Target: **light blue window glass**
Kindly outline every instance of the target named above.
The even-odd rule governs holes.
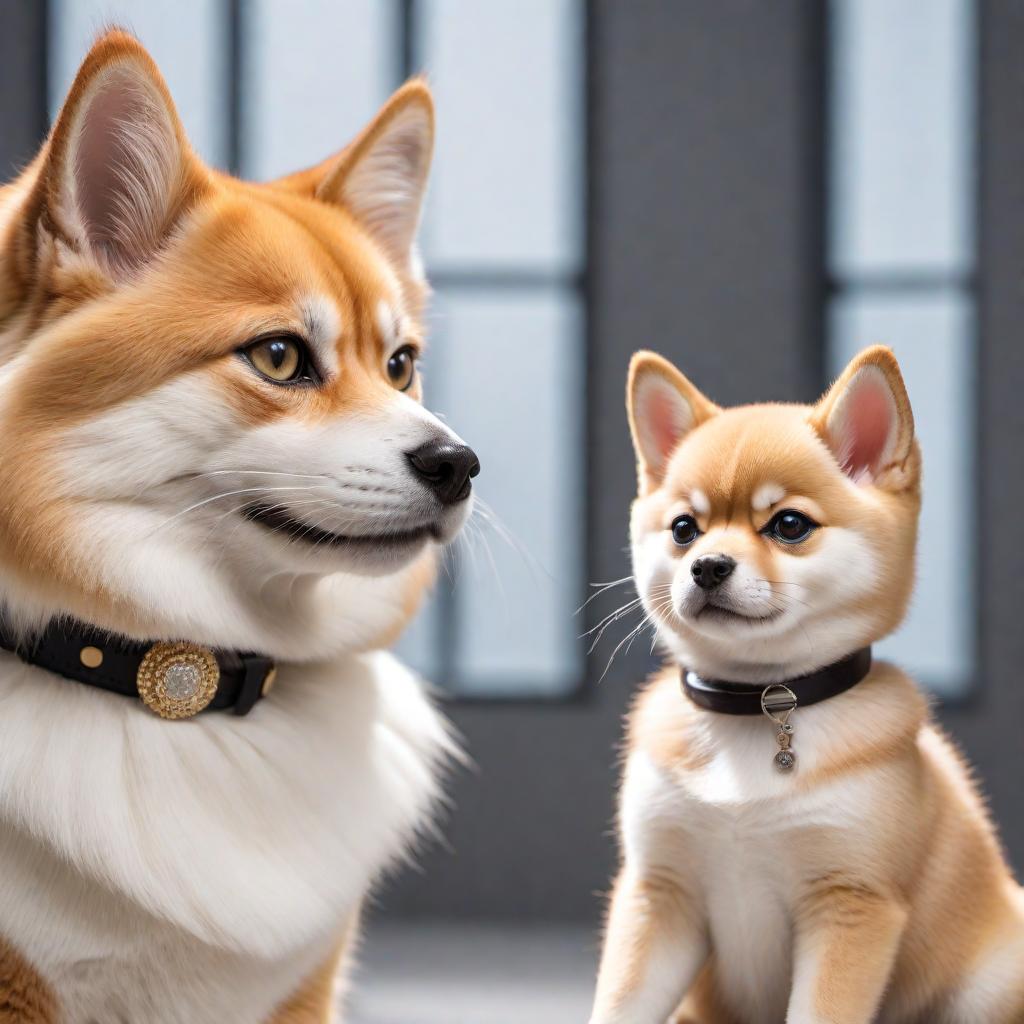
[[[533,272],[575,271],[581,262],[582,164],[582,12],[579,0],[518,0],[514,3],[467,3],[462,0],[423,0],[415,6],[419,35],[415,63],[427,72],[438,101],[438,151],[424,234],[424,251],[433,268],[485,269],[520,268]]]
[[[834,0],[831,6],[833,40],[831,96],[832,233],[830,251],[832,270],[839,275],[936,272],[945,274],[970,270],[973,257],[973,225],[974,7],[970,0]]]
[[[552,287],[533,290],[456,290],[438,295],[435,335],[440,351],[429,382],[433,405],[471,441],[484,467],[477,490],[484,505],[460,547],[451,594],[455,628],[451,638],[459,692],[474,695],[557,696],[578,685],[582,671],[574,610],[580,603],[584,535],[581,495],[584,452],[580,301],[573,291]]]
[[[396,85],[398,5],[374,0],[251,0],[244,6],[241,46],[242,127],[241,142],[243,176],[256,180],[270,179],[318,163],[350,142]]]

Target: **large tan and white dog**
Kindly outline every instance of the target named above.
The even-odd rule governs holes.
[[[430,582],[437,543],[452,539],[468,515],[476,458],[449,429],[422,408],[417,368],[426,288],[415,252],[415,234],[433,146],[433,109],[428,87],[415,80],[398,91],[354,143],[323,164],[268,185],[250,185],[204,167],[189,147],[167,88],[149,56],[132,37],[112,31],[89,52],[41,154],[0,196],[0,592],[5,628],[30,642],[54,617],[65,616],[138,640],[182,640],[224,651],[258,651],[279,663],[275,688],[246,718],[209,710],[185,721],[165,721],[136,700],[70,681],[0,650],[0,1021],[40,1024],[310,1023],[330,1020],[334,980],[366,889],[429,822],[450,740],[415,678],[386,652]]]
[[[725,1024],[1019,1024],[1024,1021],[1024,899],[1001,854],[995,833],[967,768],[933,722],[924,696],[897,666],[868,660],[864,648],[899,625],[912,589],[921,468],[911,409],[895,358],[884,347],[859,354],[817,405],[756,405],[720,410],[663,358],[644,352],[633,358],[629,382],[630,417],[639,466],[639,494],[632,511],[632,547],[637,588],[670,656],[668,666],[644,688],[630,716],[620,818],[622,865],[612,897],[592,1024],[662,1024],[690,993],[677,1021]],[[842,690],[792,712],[789,733],[759,711],[767,684],[788,680],[798,693],[810,677]],[[687,695],[681,692],[681,665],[689,669]],[[862,664],[860,681],[843,673]],[[786,694],[772,687],[766,701]]]

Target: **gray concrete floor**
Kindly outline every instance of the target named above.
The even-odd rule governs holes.
[[[346,1024],[524,1024],[584,1024],[588,1018],[597,958],[597,936],[589,931],[567,927],[420,922],[413,924],[377,923],[369,925],[349,995]]]

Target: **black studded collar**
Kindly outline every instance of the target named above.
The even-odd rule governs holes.
[[[244,716],[269,691],[276,677],[275,661],[263,655],[215,649],[184,641],[133,641],[70,618],[54,619],[42,632],[21,640],[0,622],[0,646],[14,653],[25,662],[83,684],[142,701],[153,712],[166,719],[189,718],[205,710],[229,710]]]

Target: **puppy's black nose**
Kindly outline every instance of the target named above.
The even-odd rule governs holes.
[[[415,475],[446,505],[455,504],[467,498],[471,490],[471,479],[479,474],[480,466],[477,456],[468,446],[444,440],[432,440],[406,455]]]
[[[722,554],[709,554],[694,560],[691,566],[691,574],[696,584],[706,591],[710,591],[717,587],[732,574],[737,564],[735,560],[729,556]]]

